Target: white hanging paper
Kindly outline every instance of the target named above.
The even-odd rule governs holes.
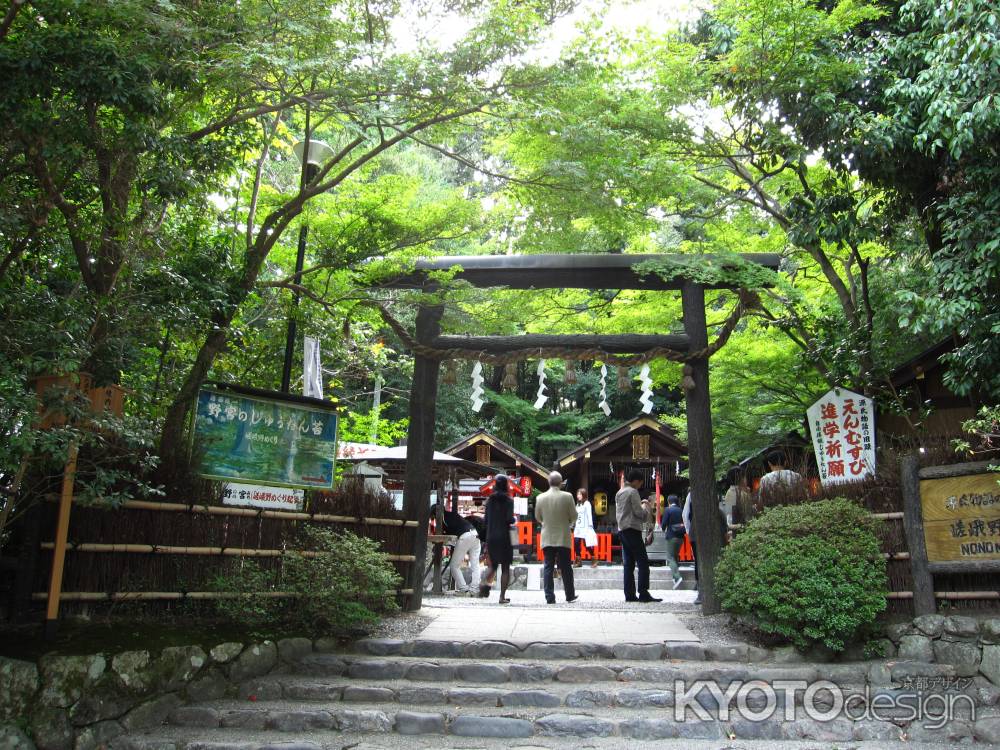
[[[536,372],[539,380],[539,385],[536,398],[533,409],[540,410],[549,397],[545,393],[546,388],[545,383],[545,360],[543,359],[539,361]]]
[[[470,395],[471,403],[471,407],[474,412],[479,412],[484,404],[482,397],[484,390],[482,386],[484,381],[482,373],[483,368],[482,363],[477,361],[474,366],[472,372],[472,390]]]
[[[607,369],[606,365],[602,364],[600,372],[601,373],[600,388],[600,399],[599,406],[606,416],[610,416],[611,410],[607,400],[607,390],[606,385],[607,373]]]
[[[650,367],[648,363],[644,363],[641,368],[639,375],[639,379],[642,385],[642,390],[639,400],[642,405],[642,411],[647,414],[651,413],[653,409],[652,392],[652,380],[650,377]]]
[[[323,399],[322,372],[319,340],[305,335],[304,340],[304,361],[303,396]]]

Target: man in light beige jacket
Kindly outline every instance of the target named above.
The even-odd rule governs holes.
[[[577,512],[573,496],[568,492],[561,490],[563,479],[559,472],[554,471],[549,474],[549,489],[536,498],[535,509],[535,517],[542,525],[541,542],[544,558],[544,570],[543,577],[545,597],[548,604],[556,603],[554,589],[554,568],[557,563],[560,570],[567,603],[576,600],[572,567],[570,559],[570,550],[572,543],[572,530],[577,518]]]

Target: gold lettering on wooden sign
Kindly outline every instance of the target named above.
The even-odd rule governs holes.
[[[491,446],[488,444],[476,444],[476,462],[479,463],[489,465],[491,460]]]
[[[920,484],[922,513],[928,560],[932,562],[969,562],[1000,559],[1000,476],[996,472],[951,478],[922,480]]]
[[[634,435],[632,438],[632,458],[635,460],[642,460],[649,459],[650,455],[650,435]]]

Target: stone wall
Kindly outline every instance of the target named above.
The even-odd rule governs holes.
[[[887,628],[887,636],[897,648],[899,658],[930,663],[945,663],[953,665],[959,677],[972,677],[981,674],[996,686],[1000,686],[1000,618],[980,620],[964,616],[925,615],[916,617],[912,621],[894,624]]]
[[[0,750],[27,750],[33,745],[40,750],[94,750],[126,732],[161,724],[171,711],[186,702],[236,696],[238,683],[267,674],[313,651],[330,652],[339,647],[337,640],[293,638],[246,645],[234,642],[222,643],[206,651],[197,646],[163,648],[158,654],[144,650],[82,656],[45,655],[36,663],[0,657]]]

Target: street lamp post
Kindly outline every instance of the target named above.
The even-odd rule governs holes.
[[[303,186],[312,182],[321,166],[334,152],[330,146],[321,141],[310,139],[295,143],[292,149],[302,165],[304,176]],[[291,371],[297,330],[296,315],[300,300],[300,293],[296,288],[293,298],[293,307],[288,321],[281,387],[281,392],[286,393],[290,392]],[[301,275],[303,271],[308,232],[308,225],[304,220],[299,231],[294,280],[295,285],[301,284]]]

